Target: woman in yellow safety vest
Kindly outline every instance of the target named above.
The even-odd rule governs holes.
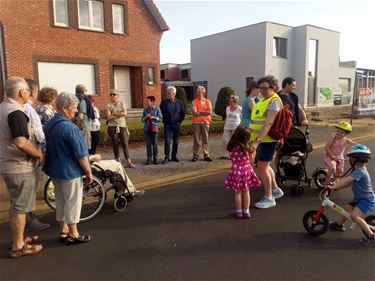
[[[252,110],[250,128],[252,131],[251,138],[253,147],[256,151],[257,168],[259,173],[259,177],[262,183],[264,190],[264,197],[254,205],[258,208],[268,208],[276,206],[276,199],[283,197],[283,191],[277,186],[274,172],[270,165],[273,158],[274,153],[279,142],[271,138],[268,134],[278,112],[282,106],[282,102],[277,94],[278,86],[277,80],[272,76],[265,76],[257,81],[258,86],[263,97],[258,103],[256,103]]]

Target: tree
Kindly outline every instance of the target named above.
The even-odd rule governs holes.
[[[177,99],[181,100],[184,106],[184,110],[186,114],[187,111],[187,98],[185,89],[182,87],[177,87],[176,96]]]
[[[227,119],[226,118],[226,108],[229,104],[229,100],[231,95],[235,95],[235,94],[234,90],[230,87],[223,87],[219,91],[214,110],[216,114],[223,117],[223,120]]]

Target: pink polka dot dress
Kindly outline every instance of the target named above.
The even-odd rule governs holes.
[[[230,157],[232,161],[232,166],[225,180],[225,185],[224,183],[225,188],[229,188],[237,191],[248,190],[252,186],[259,186],[260,182],[255,173],[250,163],[250,156],[248,153],[244,154],[239,148],[240,147],[235,147],[230,153]]]

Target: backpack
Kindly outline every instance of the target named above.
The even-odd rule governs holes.
[[[293,125],[293,121],[292,114],[289,110],[288,105],[284,105],[277,114],[272,126],[268,134],[270,137],[276,140],[280,140],[287,136],[289,133]]]

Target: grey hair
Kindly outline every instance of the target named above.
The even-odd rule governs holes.
[[[206,88],[204,86],[200,85],[199,86],[198,85],[196,89],[198,89],[196,90],[201,89],[205,92],[206,92]]]
[[[80,93],[83,94],[85,89],[86,89],[85,85],[81,84],[77,84],[75,89],[76,93]]]
[[[5,95],[8,97],[12,98],[16,97],[20,90],[29,88],[28,87],[28,85],[24,78],[16,76],[11,76],[13,77],[8,78],[5,83]]]
[[[62,110],[64,106],[67,107],[69,107],[73,105],[78,105],[79,101],[75,94],[66,92],[61,92],[56,99],[56,106],[57,110]]]
[[[167,89],[167,91],[172,91],[175,95],[177,90],[176,87],[172,86],[168,86]]]

